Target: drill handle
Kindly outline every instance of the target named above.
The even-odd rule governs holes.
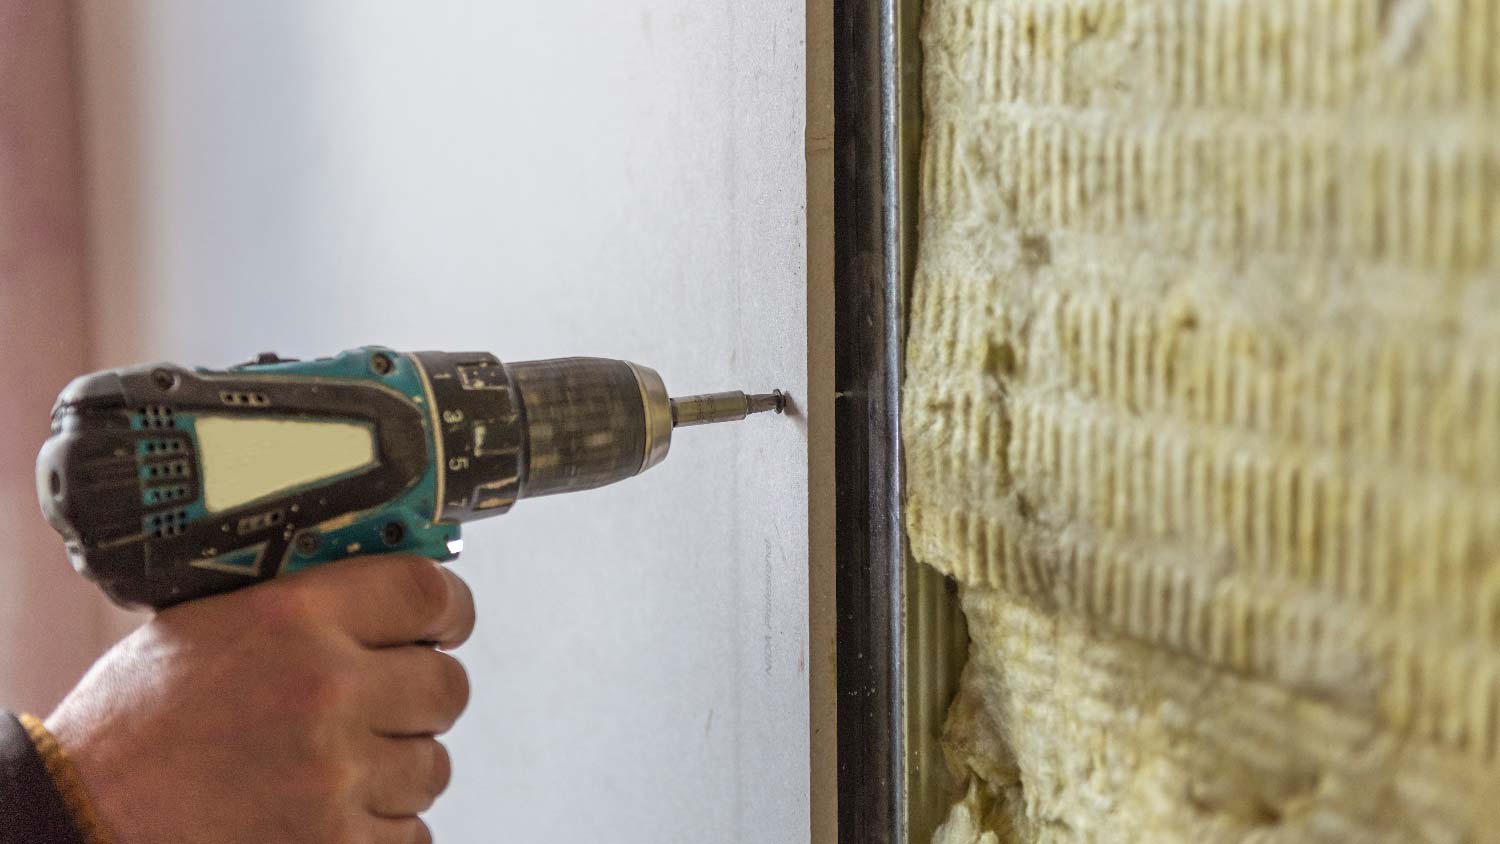
[[[75,380],[60,396],[52,415],[52,433],[36,460],[37,491],[43,514],[63,536],[72,564],[121,605],[160,608],[351,555],[395,551],[451,560],[460,535],[458,525],[438,519],[434,428],[425,378],[418,360],[377,346],[301,363],[264,355],[249,365],[217,371],[158,365],[94,373]]]

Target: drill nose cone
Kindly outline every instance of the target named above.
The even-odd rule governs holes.
[[[783,414],[786,402],[785,394],[778,389],[771,393],[751,395],[736,391],[676,398],[671,400],[673,427],[682,427],[740,420],[751,414],[770,411]]]

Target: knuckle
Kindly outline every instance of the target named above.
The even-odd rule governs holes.
[[[474,596],[472,590],[464,580],[451,572],[449,576],[457,588],[454,600],[454,607],[460,619],[460,628],[455,633],[452,644],[457,645],[465,641],[472,635],[476,619],[476,610]]]
[[[321,723],[339,716],[357,695],[358,678],[348,670],[314,668],[288,675],[287,680],[289,687],[284,690],[283,696],[289,698],[290,704],[287,708],[300,715],[306,722]]]
[[[331,822],[326,832],[321,836],[321,840],[330,844],[367,844],[368,838],[351,817],[343,816]]]
[[[433,836],[429,826],[419,818],[414,821],[411,841],[415,844],[432,844],[433,840]]]
[[[452,773],[451,757],[445,746],[440,742],[433,740],[431,744],[432,757],[427,786],[428,795],[435,798],[446,790],[451,781]]]
[[[246,597],[253,601],[252,610],[258,619],[274,629],[282,630],[303,628],[317,616],[313,597],[304,589],[293,583],[273,582],[250,590]]]
[[[441,698],[446,705],[444,709],[456,718],[467,706],[471,689],[469,677],[465,667],[455,658],[442,653],[442,658],[439,681]]]
[[[447,611],[451,598],[451,591],[447,576],[435,562],[419,558],[412,558],[402,566],[407,581],[408,599],[415,613],[424,621],[433,621],[439,618]]]
[[[302,781],[311,791],[316,798],[329,804],[337,804],[352,790],[357,779],[355,767],[341,758],[328,754],[320,754],[308,761],[302,774]]]

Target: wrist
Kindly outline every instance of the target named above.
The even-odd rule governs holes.
[[[94,807],[93,803],[73,762],[62,745],[41,720],[23,713],[17,717],[42,763],[51,782],[66,806],[82,840],[87,844],[110,844],[111,840]]]

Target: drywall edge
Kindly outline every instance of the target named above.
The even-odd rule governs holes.
[[[835,559],[834,325],[834,9],[834,0],[808,0],[806,7],[806,74],[807,96],[805,141],[807,184],[807,355],[808,467],[809,615],[810,841],[835,842],[838,828],[838,796]]]

